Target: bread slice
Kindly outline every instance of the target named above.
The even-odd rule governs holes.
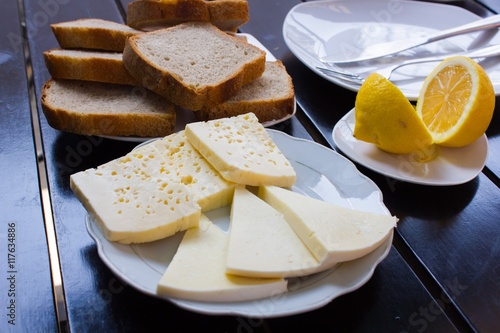
[[[272,122],[289,116],[293,114],[295,108],[294,89],[292,80],[281,61],[277,61],[267,62],[265,71],[261,77],[254,81],[246,85],[234,96],[222,103],[211,107],[204,108],[194,114],[197,118],[203,121],[235,116],[248,113],[254,113],[261,123]]]
[[[99,19],[88,18],[52,24],[51,28],[61,48],[70,49],[77,48],[102,50],[109,51],[122,52],[127,38],[143,32],[126,25],[111,21]]]
[[[127,7],[127,24],[133,28],[145,31],[150,31],[173,26],[182,23],[192,21],[210,21],[210,17],[206,0],[187,0],[169,1],[147,0],[131,1]]]
[[[127,11],[127,24],[136,29],[147,31],[151,31],[161,28],[170,27],[181,23],[193,21],[201,21],[210,22],[222,30],[229,32],[236,32],[238,28],[249,20],[248,0],[187,0],[169,1],[141,0],[128,3]]]
[[[207,0],[210,16],[210,22],[220,29],[224,31],[236,33],[238,28],[249,21],[249,12],[247,0]]]
[[[63,79],[69,79],[128,85],[138,85],[138,83],[123,66],[122,53],[116,52],[109,52],[85,50],[53,49],[43,52],[46,66],[52,78]]]
[[[154,31],[131,37],[127,40],[123,55],[124,66],[143,86],[167,98],[183,108],[195,111],[218,104],[232,97],[240,90],[242,86],[256,79],[262,75],[265,69],[266,53],[257,47],[224,32],[208,22],[188,22],[169,28]]]
[[[49,79],[42,88],[41,95],[41,102],[43,110],[48,122],[53,128],[63,131],[86,135],[127,136],[152,137],[161,137],[174,132],[176,113],[175,107],[165,99],[143,88],[124,85],[118,85],[87,81],[54,79]]]

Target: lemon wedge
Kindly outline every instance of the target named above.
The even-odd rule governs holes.
[[[433,139],[422,120],[418,115],[414,107],[402,92],[392,83],[384,77],[376,73],[372,73],[366,79],[357,94],[355,104],[355,118],[354,137],[359,140],[375,144],[379,148],[387,152],[398,154],[408,154],[427,150],[433,143]]]
[[[425,79],[417,101],[416,111],[425,124],[436,144],[451,147],[461,147],[473,142],[485,133],[493,116],[495,105],[495,92],[490,79],[482,67],[470,58],[462,56],[454,56],[446,59],[436,66],[432,72]]]

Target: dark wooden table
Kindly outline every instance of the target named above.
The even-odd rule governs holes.
[[[434,187],[411,184],[384,177],[358,165],[360,171],[375,181],[383,192],[385,205],[400,220],[389,256],[376,268],[372,278],[358,290],[338,298],[320,309],[299,315],[271,319],[202,315],[183,310],[166,301],[147,296],[120,281],[100,260],[95,244],[86,231],[84,220],[86,213],[69,188],[69,177],[72,173],[102,164],[131,150],[135,144],[93,137],[88,137],[59,132],[48,125],[41,111],[39,100],[40,87],[49,77],[41,52],[58,46],[48,24],[86,17],[101,18],[124,23],[127,0],[0,0],[0,108],[0,213],[0,266],[1,332],[150,332],[159,329],[180,332],[286,332],[290,331],[319,332],[499,332],[500,325],[500,111],[498,106],[487,134],[489,138],[489,157],[483,172],[470,182],[456,186]],[[282,35],[283,18],[299,0],[249,0],[251,21],[240,29],[254,36],[285,64],[294,81],[298,108],[296,116],[275,128],[298,137],[314,140],[335,149],[330,135],[334,124],[353,107],[355,94],[317,76],[304,65],[288,50]],[[443,1],[485,16],[500,10],[499,0]]]

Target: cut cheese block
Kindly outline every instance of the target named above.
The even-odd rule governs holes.
[[[207,163],[187,141],[183,131],[169,135],[161,140],[153,141],[134,150],[123,157],[112,161],[98,167],[77,173],[71,176],[71,187],[77,197],[97,223],[108,240],[123,243],[138,243],[152,241],[170,236],[177,232],[198,224],[200,211],[206,211],[230,204],[234,189],[234,184],[226,181]]]
[[[107,163],[95,169],[89,169],[72,175],[70,179],[71,188],[82,204],[97,223],[104,235],[108,240],[126,244],[148,242],[164,238],[191,227],[199,225],[200,208],[183,184],[159,177],[154,173],[161,160],[153,150],[144,149],[138,152],[134,151],[124,157]]]
[[[123,243],[139,243],[152,241],[170,236],[177,232],[196,225],[201,212],[229,205],[233,196],[234,184],[224,180],[196,150],[190,145],[183,130],[139,147],[122,157],[95,168],[77,173],[71,176],[71,188],[80,201],[97,223],[108,240]]]
[[[226,263],[227,273],[244,276],[270,278],[304,276],[326,268],[320,266],[318,261],[289,225],[282,214],[243,187],[236,187],[231,210],[229,234],[229,242]]]
[[[213,302],[223,302],[246,301],[273,296],[287,291],[287,282],[283,279],[258,279],[234,276],[225,273],[225,261],[228,236],[202,214],[199,227],[187,230],[173,259],[158,283],[157,294],[169,297],[180,298],[187,300]]]
[[[296,179],[296,174],[291,164],[274,143],[264,127],[253,113],[248,113],[243,115],[227,118],[187,124],[185,129],[188,140],[211,164],[226,179],[235,183],[254,186],[263,185],[273,185],[287,187],[292,186]]]
[[[390,234],[397,222],[396,217],[359,211],[339,206],[316,199],[285,189],[273,186],[264,186],[259,189],[259,196],[268,203],[283,214],[296,233],[308,247],[318,260],[324,264],[353,260],[362,257],[380,246]]]
[[[233,196],[234,188],[234,184],[225,180],[198,152],[187,140],[184,130],[168,136],[153,143],[166,161],[166,165],[161,168],[161,173],[168,177],[178,181],[185,185],[201,208],[203,212],[228,205],[230,204]]]

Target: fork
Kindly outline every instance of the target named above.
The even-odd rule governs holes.
[[[392,73],[401,67],[421,63],[442,61],[446,58],[459,55],[468,57],[474,59],[491,57],[500,55],[500,45],[494,45],[475,50],[458,53],[432,57],[427,57],[415,59],[410,59],[396,64],[392,64],[375,70],[375,72],[390,80]],[[328,76],[349,82],[353,84],[361,85],[364,81],[366,77],[365,76],[344,70],[339,67],[325,67],[317,66],[316,68]]]

